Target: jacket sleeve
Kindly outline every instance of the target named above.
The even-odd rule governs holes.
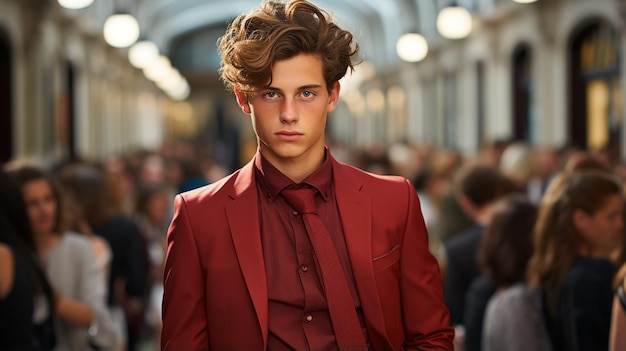
[[[443,299],[441,276],[438,263],[428,248],[428,235],[420,208],[418,197],[411,183],[406,179],[408,198],[408,208],[400,261],[401,271],[400,287],[401,291],[404,325],[406,338],[405,347],[409,350],[453,350],[454,331],[449,324],[449,313]]]
[[[168,231],[167,240],[167,250],[163,278],[164,282],[163,309],[163,323],[161,339],[161,350],[180,351],[208,350],[209,339],[206,312],[205,273],[202,268],[195,235],[190,224],[185,199],[179,194],[175,200],[174,215]]]

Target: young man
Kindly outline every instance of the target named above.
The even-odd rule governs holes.
[[[175,214],[168,233],[168,246],[164,277],[162,350],[175,350],[452,350],[453,330],[449,327],[448,312],[443,301],[438,264],[428,250],[427,235],[415,190],[407,179],[375,176],[336,161],[325,146],[324,135],[327,114],[335,109],[340,91],[339,80],[352,65],[358,51],[351,34],[330,22],[325,12],[303,0],[297,0],[287,4],[276,1],[267,2],[253,12],[237,17],[218,43],[222,58],[221,75],[228,88],[233,90],[243,111],[250,115],[258,140],[258,152],[248,164],[233,174],[208,186],[177,196]]]

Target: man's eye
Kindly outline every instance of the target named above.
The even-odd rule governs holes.
[[[305,97],[309,97],[313,96],[313,93],[310,91],[305,91],[301,94]]]
[[[278,95],[274,92],[268,92],[264,94],[266,95],[265,96],[269,98],[274,98]]]

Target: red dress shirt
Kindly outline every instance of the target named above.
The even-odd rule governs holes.
[[[269,304],[269,326],[268,349],[273,351],[278,350],[337,350],[335,338],[313,250],[301,217],[280,195],[282,189],[310,186],[318,190],[316,200],[319,216],[326,225],[336,246],[359,317],[363,329],[364,324],[355,282],[350,264],[332,183],[332,166],[328,156],[322,166],[301,183],[296,184],[279,171],[261,156],[256,159],[256,174],[259,197],[259,207],[261,222],[261,235],[267,280]]]

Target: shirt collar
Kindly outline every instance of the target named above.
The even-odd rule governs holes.
[[[306,184],[316,189],[325,201],[328,201],[332,182],[332,166],[329,149],[325,146],[325,156],[324,161],[321,166],[306,178],[299,184],[295,183],[283,174],[258,152],[255,158],[255,175],[262,188],[265,193],[264,195],[272,202],[284,188],[290,187],[299,188],[302,184]]]

